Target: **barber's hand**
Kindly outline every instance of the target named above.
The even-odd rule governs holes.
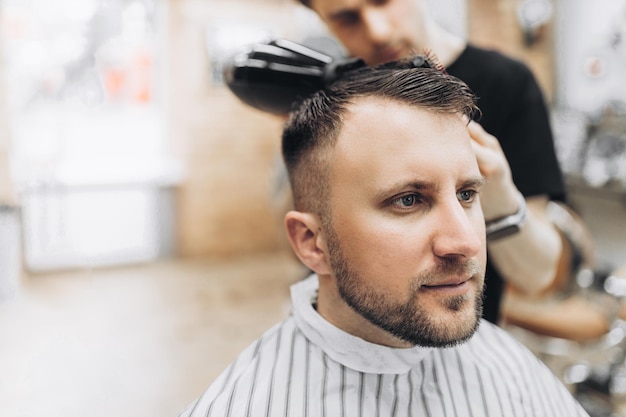
[[[512,180],[511,170],[508,162],[497,139],[488,133],[477,122],[470,122],[468,129],[481,174],[485,177],[486,183],[480,194],[481,204],[486,221],[509,215],[517,211],[518,207],[517,193],[518,191]]]

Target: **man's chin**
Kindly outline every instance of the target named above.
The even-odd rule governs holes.
[[[461,300],[455,297],[447,300],[443,305],[439,304],[436,308],[423,310],[428,311],[431,333],[431,338],[438,343],[453,345],[467,341],[474,333],[478,327],[482,311],[481,303],[477,305],[476,300],[469,300],[465,298]]]
[[[470,316],[474,315],[477,309],[477,304],[481,302],[477,298],[475,291],[471,290],[460,295],[446,295],[427,293],[422,293],[419,297],[415,299],[416,307],[420,310],[427,313],[434,319],[437,317],[444,317],[450,320],[458,319],[464,316]]]
[[[475,313],[469,314],[463,314],[460,318],[458,312],[447,317],[439,317],[435,320],[431,321],[430,337],[431,347],[448,347],[457,345],[468,341],[476,331],[479,325],[480,321]]]

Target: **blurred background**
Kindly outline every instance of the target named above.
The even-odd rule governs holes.
[[[312,13],[291,0],[0,0],[0,414],[8,416],[172,416],[199,395],[240,350],[289,312],[288,286],[306,275],[287,247],[279,213],[286,197],[280,184],[279,140],[282,120],[244,105],[226,88],[220,72],[225,59],[244,45],[280,36],[338,56],[343,50]],[[527,63],[536,75],[550,105],[558,156],[567,180],[572,205],[587,223],[600,265],[626,264],[626,0],[431,0],[431,9],[441,24],[481,46],[498,49]],[[593,415],[617,415],[603,408]]]

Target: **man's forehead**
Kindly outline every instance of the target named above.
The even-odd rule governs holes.
[[[414,161],[437,163],[454,156],[459,160],[475,160],[470,145],[470,140],[463,116],[459,114],[434,112],[421,107],[394,100],[371,97],[363,97],[355,100],[348,107],[343,119],[343,125],[338,135],[334,155],[335,162],[356,166],[369,163],[379,166],[383,163],[388,164],[393,170],[401,168],[404,164],[409,165]],[[447,151],[449,155],[441,155]]]
[[[374,128],[380,128],[386,131],[392,131],[401,129],[405,127],[410,129],[418,127],[413,124],[415,118],[425,121],[441,120],[444,119],[451,122],[456,121],[465,123],[465,119],[463,115],[456,113],[436,111],[421,105],[410,103],[401,99],[371,95],[364,95],[353,97],[346,107],[340,134],[350,130],[362,128],[365,124],[370,125]]]
[[[346,106],[346,114],[365,114],[369,111],[379,113],[389,108],[394,114],[398,108],[405,109],[412,113],[420,113],[426,115],[431,119],[438,118],[461,121],[467,127],[469,120],[467,115],[462,112],[462,108],[455,110],[452,104],[449,108],[442,104],[432,104],[421,103],[419,99],[412,98],[410,94],[403,95],[399,93],[397,97],[372,92],[352,97]],[[424,98],[425,102],[430,99]]]

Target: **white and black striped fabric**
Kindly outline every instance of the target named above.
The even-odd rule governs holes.
[[[203,395],[183,410],[179,417],[246,417],[250,416],[297,417],[526,417],[572,417],[588,415],[545,365],[502,329],[484,321],[470,341],[457,347],[444,349],[422,348],[398,349],[372,344],[342,331],[324,320],[312,306],[317,294],[317,276],[313,276],[292,286],[293,315],[267,332],[243,352],[218,378]]]

